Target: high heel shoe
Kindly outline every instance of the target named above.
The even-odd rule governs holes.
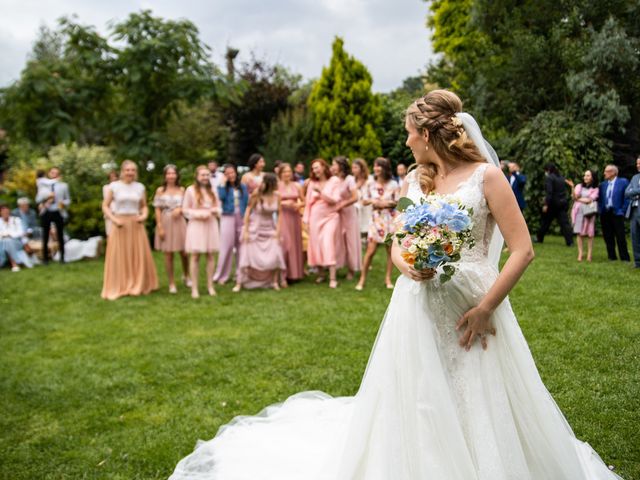
[[[170,285],[169,288],[169,293],[171,294],[175,294],[177,293],[177,289],[175,285]]]
[[[233,287],[232,291],[233,293],[237,293],[241,291],[241,285],[237,284]]]
[[[360,291],[362,291],[364,287],[362,284],[358,283],[355,287],[355,290]]]
[[[184,285],[188,288],[191,288],[192,286],[192,282],[190,278],[188,277],[183,277],[183,281]]]
[[[217,293],[214,287],[213,286],[209,286],[211,287],[208,287],[208,294],[213,297],[217,296]]]
[[[200,298],[199,292],[195,291],[192,291],[191,295],[192,299],[199,299],[199,296]]]
[[[335,280],[331,280],[329,283],[329,288],[334,289],[336,289],[338,286],[338,282]]]

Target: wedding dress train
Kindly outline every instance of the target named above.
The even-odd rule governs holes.
[[[465,252],[451,281],[441,285],[438,279],[419,283],[402,276],[398,279],[358,393],[353,397],[333,398],[319,392],[303,392],[252,417],[239,417],[220,429],[215,439],[199,443],[194,452],[179,462],[170,480],[491,480],[611,480],[621,478],[611,472],[589,445],[577,439],[542,382],[507,298],[491,317],[498,334],[490,337],[486,352],[477,341],[468,353],[459,346],[455,324],[462,314],[477,304],[499,275],[495,264],[489,261],[489,249],[495,225],[484,198],[483,181],[486,165],[480,165],[466,182],[460,184],[455,196],[473,210],[475,246]],[[416,202],[423,194],[414,175],[409,174],[409,197]]]

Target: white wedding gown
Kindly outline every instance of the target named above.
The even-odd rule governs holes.
[[[578,440],[543,384],[508,300],[503,301],[492,317],[498,335],[489,337],[486,351],[476,342],[469,352],[459,346],[455,324],[462,314],[479,302],[497,278],[498,270],[488,259],[489,244],[495,225],[484,198],[483,181],[486,165],[481,165],[458,189],[455,195],[468,207],[473,207],[475,246],[464,253],[452,280],[441,285],[437,279],[419,283],[402,276],[398,279],[359,390],[355,397],[334,398],[319,392],[303,392],[252,417],[238,417],[221,429],[213,440],[198,443],[194,452],[179,462],[170,480],[572,480],[611,480],[621,478],[609,470],[589,445]],[[423,194],[413,175],[409,175],[409,197],[417,202]]]

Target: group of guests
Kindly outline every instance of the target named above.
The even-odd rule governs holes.
[[[57,242],[61,263],[65,262],[64,232],[63,226],[71,200],[68,185],[61,179],[61,170],[57,167],[51,167],[46,175],[44,171],[38,171],[36,181],[36,198],[37,212],[31,207],[29,198],[23,196],[17,200],[17,206],[12,212],[7,204],[0,205],[0,267],[9,262],[12,272],[20,272],[20,264],[30,269],[37,260],[35,254],[35,243],[40,246],[44,265],[50,262],[50,239],[52,235]]]
[[[261,154],[253,154],[248,161],[248,170],[241,178],[235,165],[226,163],[220,170],[214,161],[196,168],[194,183],[185,189],[180,183],[180,173],[174,165],[164,167],[163,183],[153,195],[156,222],[155,248],[163,252],[170,293],[177,293],[173,259],[177,253],[181,260],[183,284],[191,289],[192,298],[199,298],[198,284],[200,257],[206,257],[206,284],[208,295],[216,296],[215,285],[229,282],[235,263],[235,292],[248,288],[285,288],[311,271],[317,274],[316,283],[328,282],[330,288],[338,287],[337,270],[345,267],[348,280],[361,273],[355,289],[363,290],[374,254],[392,229],[400,183],[406,174],[406,168],[400,168],[398,181],[393,178],[390,160],[381,157],[374,160],[372,176],[364,159],[349,160],[339,155],[329,163],[320,158],[311,161],[309,178],[304,177],[304,164],[276,163],[275,172],[265,172],[266,161]],[[137,168],[135,162],[123,161],[118,179],[114,178],[104,188],[103,210],[108,234],[102,298],[115,299],[125,295],[146,294],[158,288],[158,279],[144,225],[149,214],[144,186],[137,181]],[[386,286],[392,289],[390,252],[387,246]],[[363,235],[366,239],[366,252],[362,253]]]
[[[604,180],[599,183],[597,172],[590,169],[585,171],[581,182],[576,184],[562,176],[554,164],[550,163],[545,166],[545,194],[540,227],[537,233],[536,240],[541,244],[555,219],[558,223],[567,246],[573,246],[575,235],[578,251],[577,261],[582,262],[585,257],[584,253],[586,241],[586,262],[592,262],[593,242],[596,230],[596,219],[599,218],[603,237],[606,245],[608,258],[613,261],[620,259],[627,262],[631,260],[627,246],[625,227],[626,219],[630,220],[632,246],[635,268],[640,268],[640,173],[634,176],[630,181],[619,176],[618,167],[612,164],[606,166],[603,173]],[[527,177],[520,172],[519,164],[508,161],[506,173],[521,209],[525,209],[524,188]],[[636,160],[636,169],[640,172],[640,155]],[[570,195],[573,203],[569,214]]]

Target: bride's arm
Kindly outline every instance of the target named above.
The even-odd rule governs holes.
[[[458,329],[467,324],[466,329],[459,343],[469,349],[477,336],[487,333],[495,334],[495,330],[490,323],[490,317],[516,284],[534,257],[534,252],[529,231],[509,184],[500,170],[496,167],[490,166],[485,173],[484,182],[484,192],[489,209],[497,224],[504,238],[510,254],[495,282],[478,305],[467,312],[459,321],[457,325]],[[486,339],[482,338],[483,347],[486,348]]]

